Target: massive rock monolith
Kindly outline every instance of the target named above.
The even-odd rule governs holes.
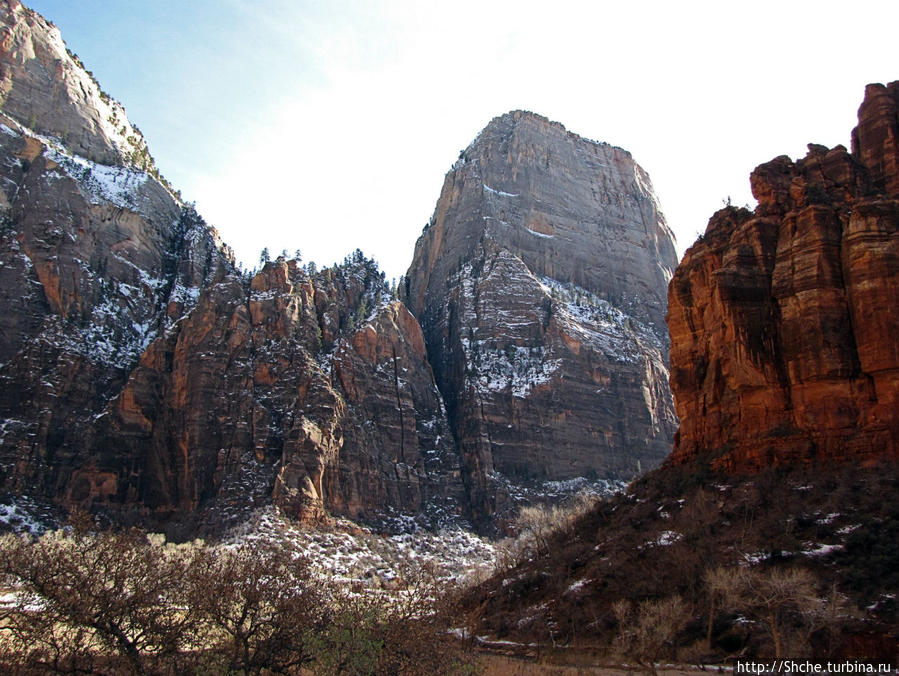
[[[406,281],[406,301],[421,322],[429,355],[460,452],[475,513],[490,514],[501,508],[503,486],[535,480],[562,480],[580,476],[630,476],[659,462],[668,452],[676,423],[667,383],[666,289],[676,262],[673,240],[645,172],[620,148],[584,139],[538,115],[518,110],[494,119],[462,153],[447,177],[433,217],[418,241]]]

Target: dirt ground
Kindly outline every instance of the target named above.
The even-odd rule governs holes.
[[[637,670],[599,666],[581,666],[539,663],[532,659],[507,656],[487,653],[483,653],[478,660],[478,673],[484,676],[632,676],[641,672]],[[696,676],[718,674],[717,670],[703,670],[696,668],[659,668],[657,672],[659,676]]]

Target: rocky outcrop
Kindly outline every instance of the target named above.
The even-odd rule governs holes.
[[[899,327],[899,82],[888,85],[868,85],[851,150],[810,145],[807,157],[796,162],[782,156],[757,168],[750,177],[753,193],[759,203],[754,212],[728,207],[713,216],[705,233],[686,254],[670,286],[668,319],[671,337],[671,385],[681,423],[671,462],[684,463],[703,458],[722,468],[740,470],[806,462],[815,459],[860,461],[899,454],[899,349],[894,339]]]
[[[85,122],[73,136],[75,120],[91,114],[93,93],[86,103],[80,82],[90,78],[67,55],[56,30],[37,15],[14,2],[0,5],[3,36],[0,51],[2,112],[0,116],[0,471],[4,489],[65,502],[85,475],[95,494],[114,492],[117,481],[101,466],[88,465],[85,453],[95,435],[95,421],[118,394],[146,348],[194,306],[201,289],[233,271],[230,253],[194,211],[182,205],[150,171],[121,154],[107,135]],[[118,104],[97,99],[104,105],[119,110]]]
[[[468,148],[448,174],[432,220],[419,239],[405,283],[406,302],[421,322],[429,354],[460,452],[474,512],[486,517],[501,509],[504,481],[554,480],[593,475],[629,476],[660,461],[669,450],[675,422],[667,383],[667,336],[664,330],[665,290],[676,261],[672,236],[663,219],[646,174],[623,149],[588,141],[537,115],[519,111],[494,119]]]
[[[221,525],[272,499],[287,513],[302,520],[319,520],[326,512],[373,520],[395,513],[423,515],[431,521],[462,512],[462,487],[439,396],[425,360],[420,328],[402,305],[385,297],[383,279],[372,262],[361,259],[312,274],[294,261],[271,262],[249,281],[233,274],[203,292],[195,309],[147,349],[120,396],[112,402],[99,430],[92,463],[104,477],[124,466],[132,470],[117,475],[117,491],[108,495],[83,487],[73,499],[94,509],[121,510],[137,504],[158,520],[202,513]]]
[[[469,514],[457,455],[442,398],[436,386],[419,324],[402,303],[394,301],[382,307],[370,321],[337,346],[334,359],[334,382],[347,401],[348,417],[354,423],[345,427],[342,454],[325,492],[333,497],[328,507],[336,512],[361,516],[423,513],[432,523]]]

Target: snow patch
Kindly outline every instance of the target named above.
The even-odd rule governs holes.
[[[102,165],[76,155],[70,155],[54,148],[47,148],[47,157],[58,164],[63,171],[80,185],[92,203],[97,204],[104,201],[132,211],[140,212],[141,189],[150,177],[146,172],[128,168]]]
[[[682,539],[683,535],[675,531],[667,530],[659,534],[659,536],[654,540],[647,541],[644,546],[669,546]]]
[[[26,532],[38,536],[48,530],[48,523],[39,515],[40,511],[35,502],[27,496],[16,496],[7,498],[8,504],[0,504],[0,523],[7,529],[19,533]]]
[[[550,234],[541,233],[536,231],[529,228],[525,228],[527,232],[534,236],[542,238],[554,238],[554,235]]]
[[[448,528],[433,532],[419,529],[412,518],[408,516],[411,532],[380,535],[345,519],[336,519],[332,529],[327,531],[304,527],[280,516],[274,507],[259,510],[255,517],[236,530],[228,542],[234,544],[246,541],[258,540],[295,546],[309,556],[314,573],[326,579],[347,583],[371,590],[388,592],[401,582],[404,571],[409,565],[426,564],[433,565],[438,578],[447,583],[481,579],[492,572],[497,553],[491,542],[460,528]]]
[[[591,582],[593,581],[589,579],[583,579],[575,582],[570,585],[567,589],[567,593],[575,593]]]
[[[825,544],[807,543],[805,548],[801,551],[805,556],[814,557],[824,557],[839,551],[843,551],[846,548],[840,544]]]
[[[499,190],[494,189],[489,186],[485,183],[483,183],[483,189],[489,193],[492,194],[504,197],[515,198],[520,196],[520,194],[515,194],[506,192]]]

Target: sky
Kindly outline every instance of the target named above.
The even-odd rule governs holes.
[[[748,177],[754,167],[777,156],[803,157],[809,142],[848,146],[866,83],[899,80],[898,2],[886,1],[623,2],[371,0],[25,0],[60,28],[67,44],[144,133],[159,169],[218,231],[247,268],[258,264],[260,249],[301,251],[303,258],[326,266],[358,248],[377,260],[390,279],[406,272],[416,239],[433,212],[446,173],[461,151],[492,118],[514,109],[530,110],[560,122],[576,134],[626,148],[650,175],[681,255],[725,202],[754,207]]]

